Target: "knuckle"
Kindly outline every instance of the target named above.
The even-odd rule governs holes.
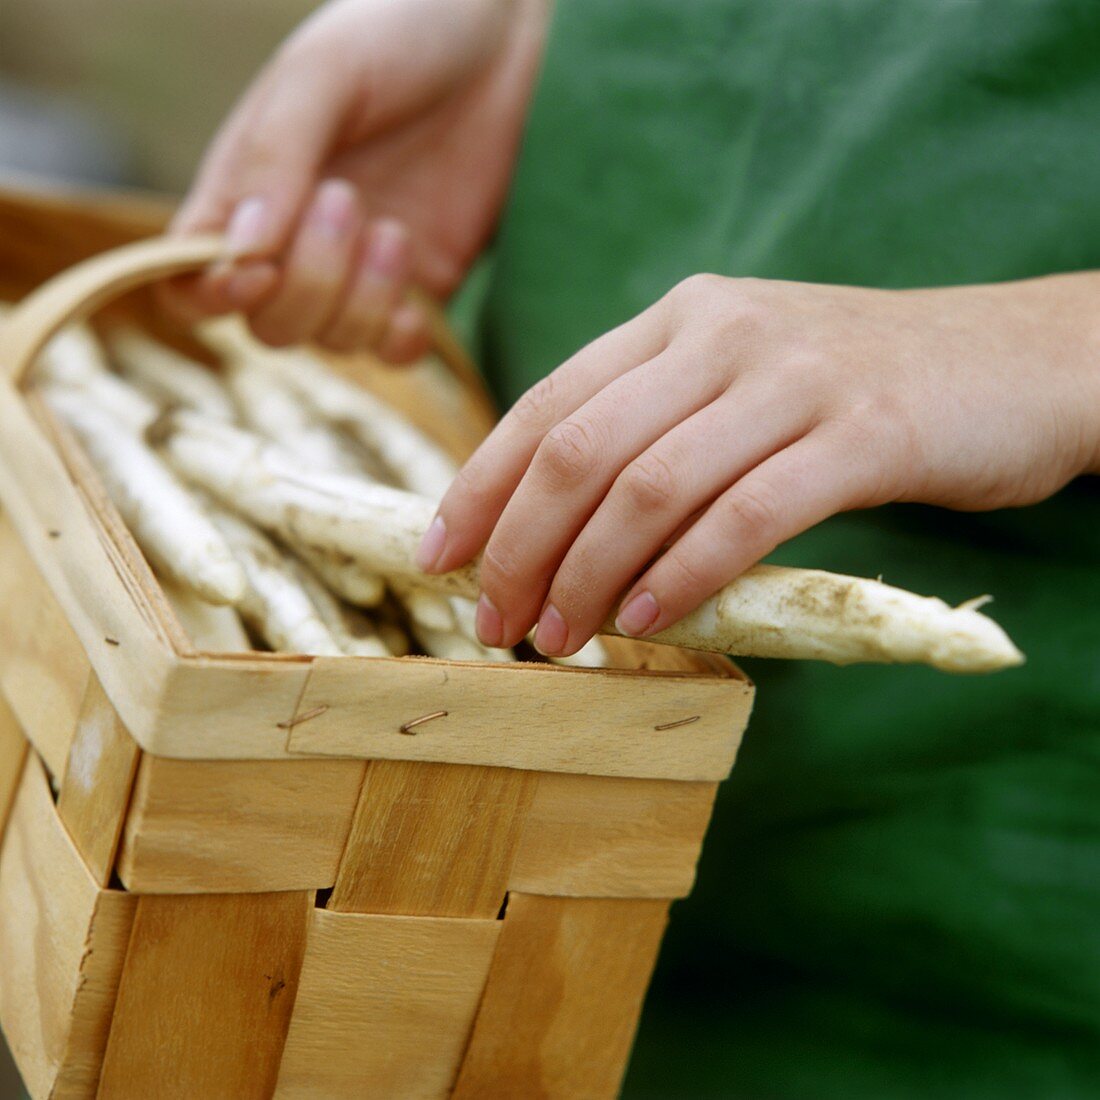
[[[635,459],[622,474],[622,487],[633,510],[645,513],[661,512],[669,509],[675,502],[677,495],[677,479],[671,467],[661,456],[651,452],[647,452]]]
[[[520,560],[509,550],[494,539],[488,544],[482,559],[480,577],[483,587],[493,591],[508,590],[514,587],[520,578],[522,570]]]
[[[769,534],[778,528],[781,514],[781,504],[775,493],[761,484],[736,490],[724,501],[727,518],[738,531],[752,533],[754,540],[767,540]]]
[[[548,432],[540,446],[535,460],[542,474],[556,485],[571,486],[584,482],[598,467],[600,459],[600,449],[595,439],[595,432],[581,420],[567,420],[558,424]]]
[[[553,375],[549,375],[525,392],[514,405],[511,414],[522,426],[538,430],[545,430],[553,421],[553,412],[556,402],[557,381]]]
[[[680,551],[674,548],[666,553],[660,563],[663,576],[663,586],[679,594],[688,593],[701,595],[706,593],[713,585],[697,566]]]

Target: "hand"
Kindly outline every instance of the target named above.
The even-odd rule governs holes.
[[[402,300],[410,282],[442,296],[454,290],[494,227],[506,193],[540,56],[545,18],[544,0],[336,0],[324,6],[294,33],[246,93],[219,132],[173,226],[180,233],[227,229],[233,253],[252,262],[222,263],[198,279],[180,280],[167,291],[172,305],[190,317],[235,310],[246,313],[257,336],[277,346],[313,339],[339,350],[371,345],[393,360],[411,360],[427,346],[427,327],[421,309]]]
[[[834,513],[896,501],[918,501],[971,511],[1038,502],[1081,472],[1100,469],[1100,333],[1096,321],[1100,277],[1087,273],[1009,284],[937,290],[887,291],[701,276],[688,279],[638,317],[588,345],[525,395],[468,462],[443,500],[418,558],[428,572],[449,572],[485,547],[477,628],[486,645],[514,645],[539,619],[536,646],[547,655],[571,654],[594,634],[627,588],[618,610],[617,628],[629,635],[646,636],[676,621],[779,544]]]

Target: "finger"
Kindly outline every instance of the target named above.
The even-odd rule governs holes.
[[[814,414],[809,406],[776,402],[773,394],[736,386],[693,416],[684,419],[623,468],[599,506],[575,538],[555,574],[539,622],[535,646],[547,656],[567,655],[578,649],[601,627],[617,599],[662,548],[684,534],[695,516],[738,479],[807,432]]]
[[[176,232],[192,232],[203,229],[226,229],[231,250],[238,255],[274,255],[289,241],[295,224],[315,185],[319,166],[330,149],[343,117],[344,85],[337,66],[328,70],[290,52],[283,54],[264,72],[216,137],[200,169],[196,182],[172,224]]]
[[[379,346],[404,291],[410,273],[411,257],[409,234],[404,225],[393,219],[380,219],[371,223],[366,229],[354,272],[342,301],[319,338],[322,343],[340,350]]]
[[[394,313],[386,333],[379,346],[379,355],[391,363],[410,363],[425,354],[431,345],[431,337],[427,320],[422,309],[414,303],[403,303]]]
[[[709,385],[685,387],[680,380],[690,365],[673,346],[654,358],[618,378],[547,432],[493,531],[482,560],[480,576],[483,593],[499,611],[503,627],[503,645],[513,645],[528,632],[544,602],[550,583],[567,551],[623,469],[672,428],[715,398],[725,384],[716,374]],[[631,573],[612,595],[621,592]]]
[[[257,309],[279,283],[279,269],[269,261],[251,261],[232,265],[217,265],[215,269],[202,276],[185,276],[163,282],[154,289],[160,305],[183,324],[192,325],[213,315],[236,311],[247,313]]]
[[[855,457],[840,435],[819,428],[753,469],[716,500],[701,518],[637,580],[622,602],[615,626],[626,635],[646,637],[679,620],[781,543],[831,515],[867,502],[874,469]]]
[[[277,347],[304,342],[321,331],[337,308],[348,280],[361,226],[360,210],[355,190],[344,180],[326,180],[317,189],[287,255],[278,288],[249,318],[257,337]]]
[[[442,501],[436,517],[418,552],[417,563],[426,571],[436,573],[449,571],[471,559],[484,545],[546,433],[614,379],[659,354],[667,344],[663,314],[652,309],[589,344],[526,393],[508,413],[468,461]]]

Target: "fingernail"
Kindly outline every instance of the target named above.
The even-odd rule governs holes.
[[[406,235],[403,229],[398,223],[390,221],[382,221],[375,224],[371,232],[365,258],[365,266],[377,278],[387,281],[397,278],[402,270],[406,245]]]
[[[447,534],[445,523],[441,517],[437,516],[432,522],[420,543],[415,555],[415,562],[420,569],[425,572],[432,572],[442,556],[446,541]]]
[[[270,243],[268,237],[270,230],[266,200],[255,196],[244,200],[237,205],[227,226],[226,239],[229,255],[235,258],[257,253],[266,245]]]
[[[559,656],[565,648],[568,640],[568,628],[562,616],[553,604],[548,604],[543,611],[538,623],[534,639],[534,647],[545,656]]]
[[[476,614],[476,629],[479,640],[483,645],[493,648],[499,647],[502,643],[503,633],[503,623],[500,615],[492,601],[483,592],[478,599]]]
[[[642,636],[654,624],[661,612],[656,600],[650,592],[643,591],[632,598],[621,608],[615,622],[616,629],[626,636]]]
[[[355,218],[355,207],[354,198],[347,185],[339,181],[328,181],[318,189],[316,200],[310,214],[311,219],[326,234],[335,237],[344,237],[353,229]]]

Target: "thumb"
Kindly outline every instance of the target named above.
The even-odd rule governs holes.
[[[207,153],[194,184],[171,225],[174,232],[183,233],[224,229],[233,256],[274,256],[289,240],[342,124],[349,99],[345,84],[331,69],[285,57],[277,60],[257,81],[224,124]]]

